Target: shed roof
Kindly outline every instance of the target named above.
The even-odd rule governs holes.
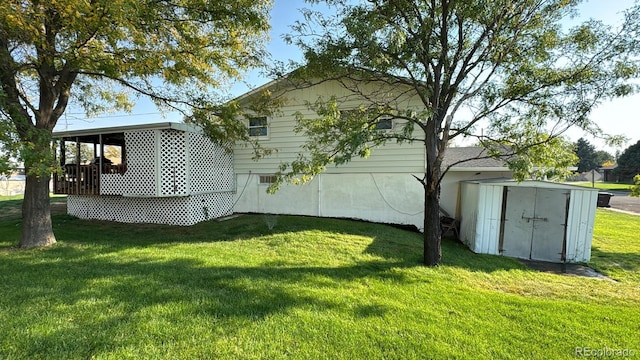
[[[532,180],[526,180],[519,182],[513,179],[498,178],[500,179],[490,179],[468,180],[462,181],[465,183],[478,184],[482,184],[498,186],[527,187],[553,188],[571,190],[599,191],[599,189],[585,187],[567,184],[548,181]]]

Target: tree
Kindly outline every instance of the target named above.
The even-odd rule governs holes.
[[[10,124],[14,128],[27,174],[23,210],[23,223],[20,247],[44,246],[56,242],[51,226],[48,196],[50,175],[55,169],[51,133],[58,120],[71,104],[92,114],[107,110],[131,110],[133,95],[148,97],[160,108],[178,110],[194,120],[213,114],[221,115],[217,124],[227,122],[232,111],[218,105],[223,99],[213,91],[248,68],[260,64],[268,25],[270,0],[240,0],[231,2],[208,0],[151,1],[125,0],[97,0],[93,1],[65,0],[46,2],[27,0],[7,0],[0,3],[0,123]],[[232,141],[241,129],[236,126],[237,133],[231,133],[222,126],[218,133],[232,136],[221,141]]]
[[[618,165],[616,169],[614,169],[614,173],[620,181],[627,182],[632,182],[635,175],[640,174],[640,140],[635,144],[630,146],[624,150],[618,159],[617,165]]]
[[[613,164],[614,158],[609,152],[602,150],[596,150],[595,153],[595,161],[597,165],[598,163],[598,167],[607,166],[604,164],[609,164],[607,163]]]
[[[80,157],[81,158],[77,159],[78,151],[78,144],[74,142],[70,142],[65,145],[65,158],[68,163],[78,164],[87,163],[92,160],[95,156],[92,148],[89,147],[89,144],[84,143],[80,143]]]
[[[604,99],[628,94],[635,90],[627,81],[638,74],[638,63],[633,57],[636,48],[638,7],[629,10],[622,25],[614,30],[596,21],[588,21],[570,29],[564,29],[560,23],[575,13],[577,1],[555,0],[501,0],[488,2],[480,0],[403,0],[393,1],[373,0],[356,4],[350,1],[326,0],[327,4],[337,7],[336,16],[305,10],[305,21],[296,24],[293,34],[286,38],[302,47],[306,65],[292,74],[302,85],[331,78],[364,100],[358,112],[340,113],[340,103],[346,99],[321,99],[309,105],[319,115],[318,119],[299,119],[298,130],[310,138],[296,161],[281,165],[280,180],[303,181],[323,170],[328,163],[342,164],[357,156],[366,157],[372,149],[390,141],[423,143],[426,161],[424,175],[417,177],[424,189],[424,263],[434,265],[441,263],[439,212],[440,182],[448,169],[442,166],[447,143],[455,138],[477,137],[493,157],[502,157],[521,173],[533,170],[531,156],[545,154],[544,148],[572,126],[577,126],[596,136],[604,135],[589,119],[590,110]],[[389,132],[376,131],[374,124],[382,118],[393,118],[404,125]],[[405,109],[399,106],[410,91],[420,101],[422,110]],[[363,91],[364,87],[381,89],[374,94]]]
[[[111,161],[112,163],[117,164],[121,163],[125,159],[122,159],[122,147],[110,145],[105,147],[105,157]]]
[[[595,147],[583,138],[579,138],[575,145],[575,151],[576,155],[579,159],[577,171],[580,173],[587,172],[591,170],[598,169],[599,165],[596,159],[596,152]]]
[[[630,196],[636,197],[640,197],[640,174],[636,175],[633,179],[634,181],[634,185],[631,189],[631,193]]]

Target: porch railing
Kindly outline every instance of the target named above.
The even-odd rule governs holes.
[[[123,164],[115,165],[102,165],[102,172],[99,165],[88,165],[68,164],[63,166],[63,173],[54,175],[54,194],[84,195],[100,195],[100,174],[124,174],[126,168]]]

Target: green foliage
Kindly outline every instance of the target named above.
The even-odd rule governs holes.
[[[634,183],[635,185],[631,187],[631,194],[629,195],[636,197],[640,197],[640,174],[634,176]]]
[[[512,138],[526,139],[526,141],[511,141],[506,139],[496,143],[486,140],[482,142],[483,146],[489,149],[489,153],[494,157],[503,158],[509,168],[513,171],[513,175],[516,180],[521,181],[529,178],[541,180],[563,180],[572,175],[570,168],[577,163],[578,159],[573,150],[573,144],[561,137],[551,137],[548,133],[540,132],[533,128],[529,128],[529,133],[510,133]]]
[[[128,0],[58,0],[43,3],[39,1],[7,0],[0,3],[0,119],[9,121],[15,131],[20,158],[24,161],[28,184],[36,177],[48,178],[57,168],[51,145],[51,132],[70,104],[91,114],[112,110],[131,110],[134,96],[148,97],[160,108],[180,111],[188,118],[214,117],[223,99],[219,91],[229,80],[238,78],[243,71],[262,64],[264,44],[269,27],[270,0],[239,0],[230,2],[210,0],[150,1]],[[43,228],[27,233],[36,224],[45,224],[48,217],[42,205],[48,200],[34,193],[37,187],[27,184],[25,219],[36,221],[25,227],[26,237],[34,244],[52,242],[53,234]],[[224,139],[226,129],[235,130],[232,126],[218,128],[220,142],[235,141],[232,137]],[[37,181],[39,191],[45,184]]]
[[[51,130],[70,102],[90,113],[116,109],[127,110],[131,108],[131,96],[135,94],[149,97],[160,106],[179,110],[190,116],[192,108],[214,110],[209,104],[219,102],[212,90],[239,76],[242,70],[261,64],[265,35],[269,27],[268,22],[269,0],[240,0],[228,4],[215,1],[150,2],[145,4],[131,0],[101,1],[89,3],[75,0],[56,1],[44,6],[30,1],[22,2],[12,0],[0,4],[0,24],[3,31],[0,35],[0,58],[3,64],[0,108],[5,116],[13,121],[22,142],[35,135],[27,133],[34,128]]]
[[[562,168],[573,164],[575,159],[564,140],[558,139],[568,128],[576,126],[595,136],[605,136],[589,116],[591,109],[605,99],[626,95],[635,91],[632,79],[640,73],[640,64],[637,57],[640,19],[640,4],[628,10],[622,25],[614,29],[592,19],[569,29],[563,28],[562,21],[574,15],[578,1],[561,0],[500,0],[489,3],[484,0],[455,1],[451,0],[427,1],[414,0],[354,2],[326,0],[327,5],[336,6],[335,16],[307,10],[303,21],[293,27],[296,34],[286,38],[303,48],[306,65],[291,75],[305,85],[320,81],[334,80],[353,95],[338,99],[346,107],[357,98],[361,101],[359,119],[342,119],[338,114],[343,108],[332,98],[326,107],[311,104],[320,117],[308,121],[299,119],[299,132],[309,136],[309,143],[297,160],[281,167],[281,178],[300,181],[320,171],[329,163],[342,164],[354,156],[367,157],[373,147],[382,145],[390,140],[423,142],[425,149],[425,174],[419,180],[425,188],[425,200],[439,198],[439,185],[443,178],[442,164],[448,142],[459,137],[475,137],[483,143],[499,145],[501,151],[490,151],[497,157],[507,157],[518,178],[564,175]],[[374,134],[364,126],[370,118],[377,118],[389,115],[404,124],[390,132]],[[425,241],[435,250],[438,246],[439,232],[425,233]],[[439,213],[431,201],[425,215]],[[437,226],[438,216],[428,218],[432,229]],[[481,125],[489,131],[476,132]],[[620,137],[610,137],[609,141],[620,141]],[[553,149],[562,150],[554,157]]]
[[[16,169],[18,157],[18,143],[15,138],[15,133],[13,123],[0,115],[0,175],[6,175]]]
[[[630,146],[622,152],[618,159],[617,164],[618,165],[616,169],[614,169],[614,174],[618,179],[619,181],[626,182],[630,182],[636,174],[640,174],[640,140],[635,144]]]
[[[576,155],[579,159],[577,172],[581,173],[596,169],[601,165],[597,163],[595,147],[583,138],[579,138],[575,145],[575,151]]]
[[[602,150],[596,150],[595,153],[595,162],[598,166],[599,167],[603,166],[606,163],[613,163],[615,159],[613,155],[606,151]]]
[[[596,170],[602,166],[606,162],[615,160],[613,156],[607,152],[602,150],[598,150],[584,138],[580,138],[575,144],[575,154],[579,159],[577,172],[581,173]]]
[[[526,163],[541,162],[539,167],[558,169],[572,162],[569,156],[561,156],[557,165],[550,164],[554,157],[539,157],[550,142],[572,126],[577,126],[596,136],[606,136],[588,117],[592,108],[604,99],[628,94],[636,90],[629,81],[638,74],[636,34],[639,6],[629,10],[624,24],[617,28],[610,28],[597,21],[589,21],[567,30],[559,24],[574,13],[576,1],[503,1],[487,6],[484,1],[447,1],[427,2],[406,0],[402,1],[359,4],[337,1],[326,2],[337,7],[338,16],[330,17],[308,10],[305,21],[293,28],[297,33],[287,38],[305,50],[307,65],[293,76],[309,82],[319,79],[339,79],[341,86],[362,97],[363,118],[358,121],[331,121],[317,102],[310,105],[311,110],[319,110],[317,119],[300,122],[300,133],[311,135],[326,132],[327,136],[311,136],[309,151],[319,152],[299,159],[309,165],[294,164],[288,169],[292,174],[307,170],[314,171],[329,163],[339,164],[356,156],[367,155],[372,148],[392,140],[426,142],[432,150],[427,157],[430,168],[439,167],[447,142],[458,137],[477,137],[488,143],[508,143],[516,156]],[[374,140],[361,126],[368,118],[389,115],[405,122],[396,131],[380,134]],[[408,109],[405,100],[411,96],[421,104]],[[490,123],[483,133],[474,132],[482,120]],[[537,151],[530,148],[539,145],[543,148]],[[371,92],[372,86],[383,90]],[[341,99],[318,99],[335,102]],[[358,82],[370,85],[359,87]],[[537,166],[518,166],[531,169]]]

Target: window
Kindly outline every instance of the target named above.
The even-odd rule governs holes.
[[[274,175],[260,175],[259,178],[259,183],[262,184],[272,184],[276,182],[276,176]]]
[[[375,123],[374,129],[377,130],[391,130],[393,127],[393,120],[390,118],[383,118],[381,119]]]
[[[381,115],[376,122],[371,125],[374,127],[369,129],[373,130],[389,130],[393,129],[393,119],[386,115]],[[341,116],[346,117],[354,116],[354,114],[359,110],[341,110]],[[373,120],[373,116],[376,115],[371,111],[365,111],[366,116],[370,119],[369,121]]]
[[[253,137],[263,137],[268,135],[268,123],[266,117],[253,117],[249,119],[249,135]]]

